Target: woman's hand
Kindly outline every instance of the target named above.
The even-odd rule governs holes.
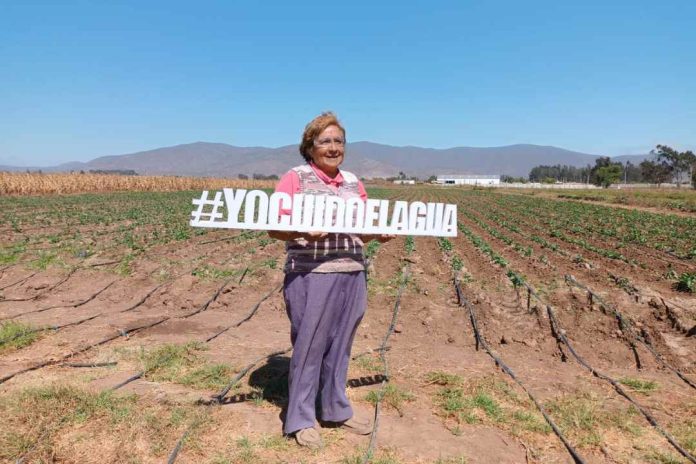
[[[372,240],[376,240],[380,243],[385,243],[397,237],[393,234],[362,234],[360,236],[364,243],[366,243]]]
[[[322,240],[328,236],[328,232],[309,231],[311,232],[307,232],[301,233],[302,238],[310,242]]]
[[[315,231],[309,232],[280,231],[279,231],[268,231],[268,235],[272,238],[285,241],[289,241],[297,239],[302,238],[310,242],[313,242],[321,240],[328,236],[328,233]]]

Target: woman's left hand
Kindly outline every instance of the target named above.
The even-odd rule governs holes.
[[[393,234],[361,234],[361,239],[366,243],[372,240],[376,240],[380,243],[385,243],[397,237]]]

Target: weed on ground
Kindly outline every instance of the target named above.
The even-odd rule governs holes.
[[[0,324],[0,353],[2,353],[22,348],[32,344],[38,339],[40,333],[35,331],[31,325],[15,321],[8,321],[8,322]]]

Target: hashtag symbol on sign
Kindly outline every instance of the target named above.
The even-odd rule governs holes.
[[[192,216],[193,222],[200,222],[204,216],[206,221],[214,221],[221,218],[223,214],[217,210],[224,205],[222,198],[222,192],[216,192],[214,199],[210,200],[208,198],[208,191],[203,191],[200,198],[192,200],[193,205],[198,206],[197,210],[192,211]],[[210,212],[205,211],[205,206],[212,206]]]

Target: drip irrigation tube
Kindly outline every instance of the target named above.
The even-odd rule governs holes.
[[[386,355],[388,340],[394,331],[397,321],[401,304],[401,298],[410,278],[410,264],[408,263],[401,269],[402,281],[397,293],[391,320],[390,324],[380,346],[377,350],[384,367],[383,372],[384,377],[382,381],[375,405],[374,420],[373,426],[368,447],[362,460],[362,464],[367,464],[371,459],[373,455],[378,431],[381,408],[381,402],[383,398],[386,386],[389,381],[389,367]]]
[[[119,363],[116,361],[112,361],[108,362],[88,363],[67,363],[63,365],[67,367],[80,368],[84,368],[105,367],[109,367],[117,365]]]
[[[47,360],[12,373],[6,375],[0,378],[0,385],[18,375],[45,367],[61,363],[70,358],[87,351],[93,348],[107,343],[122,336],[124,337],[158,325],[172,318],[170,317],[166,317],[153,322],[149,323],[126,330],[119,329],[116,334],[106,337],[99,341],[82,348],[73,351],[57,359]]]
[[[528,290],[529,294],[545,307],[550,320],[551,330],[560,348],[561,344],[565,345],[576,360],[596,377],[606,381],[612,385],[619,395],[625,398],[639,410],[650,424],[681,454],[692,463],[696,464],[696,458],[686,450],[667,432],[661,427],[653,416],[638,403],[612,378],[596,370],[577,354],[565,335],[565,331],[561,326],[552,307],[543,301],[532,286],[520,278],[516,280],[515,286],[523,286]],[[511,273],[516,276],[516,272],[506,266],[503,268],[508,268],[508,277]],[[566,354],[561,351],[564,358]]]
[[[278,285],[265,295],[254,305],[250,311],[245,317],[233,324],[228,326],[209,337],[205,341],[206,343],[212,341],[232,328],[236,328],[240,326],[245,322],[251,319],[255,315],[259,308],[262,303],[267,299],[274,293],[281,289],[282,285]]]
[[[41,313],[52,309],[61,308],[77,308],[86,304],[93,300],[102,293],[112,286],[117,281],[112,281],[104,287],[93,294],[87,298],[79,302],[75,303],[71,305],[56,305],[38,309],[25,312],[8,317],[4,318],[0,318],[0,320],[14,319],[20,317],[30,314]]]
[[[272,353],[259,357],[243,369],[232,378],[226,387],[208,401],[199,401],[199,405],[207,406],[210,407],[222,404],[227,393],[243,379],[245,375],[261,361],[290,352],[293,348],[286,348],[286,349],[272,352]],[[191,423],[186,429],[175,445],[168,458],[167,464],[173,464],[176,460],[186,438],[196,423]]]
[[[277,285],[272,291],[262,297],[254,306],[248,315],[236,323],[229,326],[212,336],[204,340],[202,343],[208,343],[216,338],[223,333],[227,331],[231,328],[235,328],[240,326],[252,318],[256,313],[261,304],[281,287]],[[111,388],[112,391],[120,388],[130,383],[143,377],[147,372],[143,370],[123,381]],[[244,273],[242,277],[243,279]]]
[[[655,418],[626,392],[616,380],[609,376],[595,369],[577,353],[565,335],[565,331],[561,326],[552,307],[544,302],[533,288],[528,283],[522,283],[535,299],[545,306],[551,326],[552,333],[557,340],[565,345],[576,360],[594,376],[603,380],[611,384],[617,392],[637,408],[650,424],[683,456],[692,463],[696,464],[696,458],[692,455],[677,442],[674,437],[661,427]]]
[[[16,285],[20,284],[26,281],[38,273],[38,271],[35,271],[29,275],[10,284],[0,287],[0,290],[4,290],[13,286]]]
[[[474,332],[477,351],[480,345],[486,352],[504,372],[510,376],[526,393],[538,409],[544,418],[570,454],[576,464],[585,464],[584,460],[565,437],[559,428],[547,413],[545,409],[530,390],[519,380],[510,367],[505,364],[503,360],[494,353],[480,332],[475,314],[474,308],[464,296],[458,278],[454,277],[454,284],[457,295],[459,306],[464,307],[468,310],[471,323]]]
[[[38,299],[42,295],[51,291],[58,287],[67,281],[80,267],[74,267],[65,277],[55,284],[42,291],[31,297],[21,298],[17,298],[0,300],[0,303],[13,302],[17,302],[32,301]]]
[[[147,324],[126,330],[119,329],[117,334],[107,337],[95,343],[71,352],[64,356],[57,359],[44,361],[34,365],[6,375],[0,378],[0,385],[18,375],[45,367],[52,365],[58,364],[76,355],[87,351],[95,347],[100,346],[113,340],[121,336],[126,337],[130,335],[153,327],[161,324],[171,319],[185,319],[201,312],[208,308],[211,303],[219,296],[222,290],[227,283],[224,284],[215,294],[212,298],[207,301],[202,307],[188,314],[178,317],[168,316]]]
[[[624,316],[617,308],[605,301],[602,297],[585,285],[581,283],[571,275],[566,275],[565,279],[568,284],[579,288],[585,291],[607,311],[611,312],[618,320],[622,331],[635,340],[641,343],[655,358],[663,366],[677,375],[677,376],[691,387],[696,389],[696,384],[692,380],[688,378],[677,369],[666,362],[660,353],[656,351],[652,345],[642,336],[636,332],[631,321]],[[635,346],[633,341],[631,346]]]

